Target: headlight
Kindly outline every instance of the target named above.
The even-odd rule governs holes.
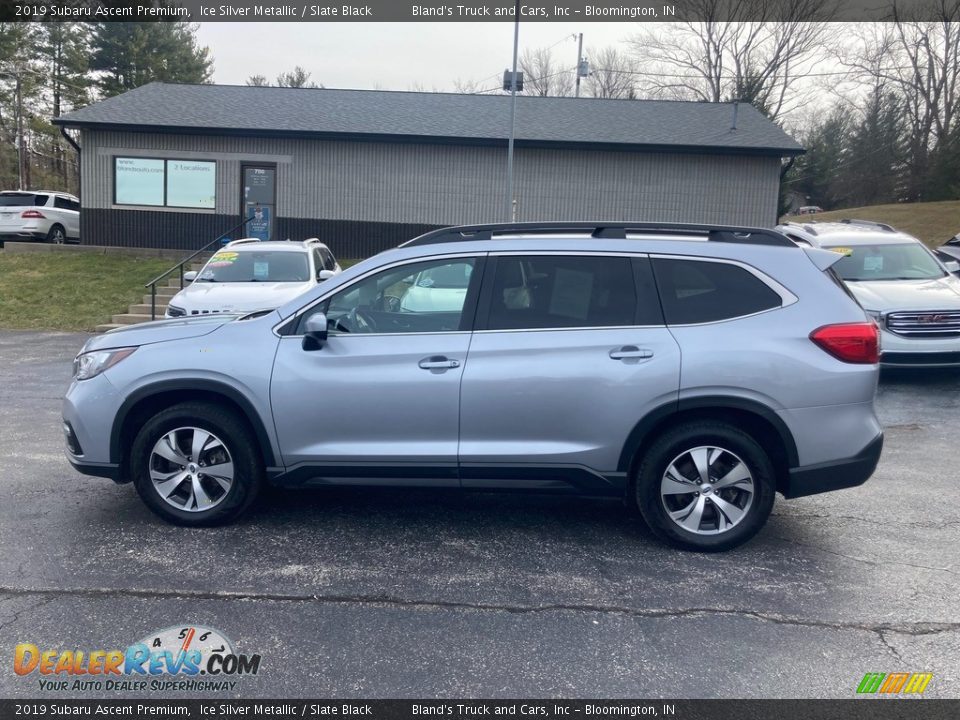
[[[74,359],[74,376],[78,381],[93,378],[132,354],[137,349],[134,347],[128,347],[82,353]]]
[[[180,307],[169,305],[166,311],[166,315],[171,318],[181,317],[186,316],[186,311]]]

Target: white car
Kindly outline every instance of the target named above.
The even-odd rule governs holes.
[[[473,265],[465,262],[445,265],[419,272],[414,278],[409,288],[405,291],[400,299],[400,310],[408,312],[457,312],[463,307]]]
[[[917,239],[884,224],[850,220],[838,222],[785,223],[776,228],[798,243],[829,250],[845,256],[832,267],[865,310],[877,323],[881,331],[881,365],[895,367],[941,367],[960,366],[960,278],[951,274],[960,269],[957,262],[943,262]]]
[[[54,191],[1,191],[0,196],[0,241],[19,241],[38,240],[58,244],[69,242],[80,242],[80,202],[77,197],[66,193]]]
[[[171,299],[165,317],[172,318],[215,313],[242,313],[274,309],[341,272],[340,266],[327,246],[316,239],[301,241],[261,241],[254,238],[233,241],[214,254],[199,272],[186,272],[183,279],[191,283]]]

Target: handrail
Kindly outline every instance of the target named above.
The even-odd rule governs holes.
[[[190,262],[199,255],[205,252],[215,245],[221,242],[224,237],[232,233],[255,218],[251,217],[244,220],[240,223],[227,231],[218,234],[216,238],[169,269],[149,282],[145,284],[144,288],[150,288],[151,294],[151,320],[156,320],[156,287],[157,283],[165,279],[173,272],[179,270],[180,288],[183,289],[184,275],[183,269],[186,264]]]

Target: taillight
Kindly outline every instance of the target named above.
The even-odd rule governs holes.
[[[26,219],[45,219],[45,216],[40,212],[36,210],[27,210],[22,212],[21,218]]]
[[[810,335],[810,339],[825,351],[840,360],[849,363],[876,364],[879,360],[879,337],[877,325],[873,321],[867,322],[827,325],[814,330]]]

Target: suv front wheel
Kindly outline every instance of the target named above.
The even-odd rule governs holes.
[[[144,424],[134,441],[131,459],[135,486],[140,496],[153,512],[172,523],[189,526],[207,526],[230,522],[253,504],[263,480],[263,465],[255,450],[257,443],[246,423],[229,410],[205,403],[183,403],[160,412]]]
[[[766,522],[773,505],[776,484],[772,463],[763,449],[750,435],[727,423],[712,421],[698,421],[676,427],[657,439],[647,452],[640,465],[635,484],[636,501],[645,520],[658,537],[685,549],[712,552],[733,548],[752,538]]]

